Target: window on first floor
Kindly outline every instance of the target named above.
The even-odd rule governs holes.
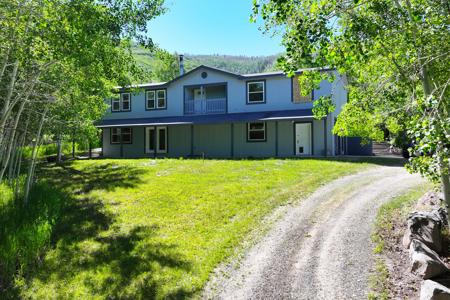
[[[166,153],[167,151],[167,127],[165,126],[156,126],[152,127],[146,127],[146,153],[159,153]]]
[[[111,128],[111,144],[121,144],[119,143],[126,144],[131,144],[132,142],[132,128]]]
[[[266,124],[263,122],[253,122],[251,123],[247,123],[247,141],[253,142],[254,141],[265,141],[266,139]]]

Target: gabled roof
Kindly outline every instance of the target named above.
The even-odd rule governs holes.
[[[130,87],[138,87],[142,88],[151,87],[163,87],[169,85],[174,82],[178,81],[178,80],[183,78],[200,69],[204,69],[217,72],[235,77],[241,80],[242,76],[243,75],[241,75],[228,71],[217,68],[204,65],[201,65],[189,71],[184,74],[177,77],[167,82],[138,84]]]
[[[217,72],[235,77],[240,79],[242,76],[236,73],[235,73],[217,68],[204,65],[201,65],[175,78],[170,81],[167,82],[167,84],[170,84],[180,79],[185,77],[194,72],[200,69],[204,69]]]
[[[217,72],[237,78],[243,80],[255,78],[259,78],[279,76],[288,76],[282,71],[277,71],[257,73],[245,74],[239,74],[218,68],[213,67],[204,65],[201,65],[167,82],[152,83],[136,84],[125,88],[134,88],[163,87],[167,86],[181,79],[186,77],[200,69],[204,69]],[[295,72],[298,75],[305,71],[314,70],[318,70],[322,72],[330,71],[335,69],[325,67],[323,68],[308,68],[300,69]],[[117,88],[121,89],[120,87]]]

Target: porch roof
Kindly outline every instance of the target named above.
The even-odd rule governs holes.
[[[99,128],[120,127],[167,125],[194,124],[214,124],[240,122],[262,121],[283,120],[295,120],[299,119],[312,118],[313,114],[311,109],[303,109],[301,110],[291,110],[275,111],[253,112],[219,114],[199,115],[191,115],[167,117],[145,118],[121,119],[109,119],[100,121],[95,125]]]

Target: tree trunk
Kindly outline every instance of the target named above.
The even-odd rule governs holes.
[[[13,150],[11,155],[10,160],[8,167],[8,173],[7,177],[10,184],[11,186],[12,184],[14,168],[15,164],[16,166],[16,161],[18,153],[18,144],[20,143],[21,137],[20,135],[16,134],[16,137],[14,141]]]
[[[444,155],[443,150],[444,146],[442,144],[438,144],[436,153],[439,167],[442,189],[445,203],[446,203],[447,214],[447,218],[450,223],[450,177],[449,173],[450,169],[449,164],[444,162]],[[430,75],[426,66],[420,58],[420,61],[422,66],[421,70],[422,76],[422,84],[424,92],[426,98],[431,97],[433,94],[431,84],[431,80]],[[438,107],[437,112],[441,118],[442,115]]]
[[[448,217],[450,217],[450,177],[448,173],[441,173],[441,178],[442,188],[446,205],[447,213]]]
[[[72,143],[72,158],[75,158],[75,141],[73,138]]]
[[[57,161],[59,164],[62,160],[62,139],[61,134],[58,135],[57,144]]]
[[[22,115],[26,102],[27,101],[23,101],[20,106],[19,110],[17,113],[12,130],[7,149],[5,153],[5,157],[3,159],[3,165],[0,171],[0,183],[2,180],[5,172],[8,167],[11,155],[11,152],[16,141],[16,133],[19,121]]]
[[[0,118],[0,147],[3,143],[4,133],[5,126],[10,112],[10,103],[17,77],[18,69],[19,65],[18,61],[15,61],[11,76],[10,81],[7,88],[7,92],[6,96],[4,100],[3,107]]]
[[[443,156],[440,152],[442,151],[442,146],[440,145],[439,144],[437,153],[438,159],[439,169],[441,181],[442,190],[445,202],[446,203],[447,215],[449,221],[450,223],[450,166],[444,162]]]
[[[25,207],[28,204],[29,196],[34,175],[37,152],[40,142],[42,129],[45,119],[46,115],[48,111],[49,105],[47,104],[45,108],[41,118],[36,136],[36,138],[35,142],[33,146],[33,150],[32,157],[27,176],[24,195],[24,203]]]
[[[23,152],[23,148],[25,147],[26,135],[26,130],[23,134],[22,139],[19,145],[19,151],[13,171],[12,170],[13,176],[10,178],[14,177],[15,179],[15,184],[14,189],[15,199],[19,199],[19,192],[20,188],[19,185],[20,181],[19,178],[21,169]],[[28,127],[28,123],[27,126],[25,127]]]

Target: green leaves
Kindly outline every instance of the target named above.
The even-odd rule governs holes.
[[[319,120],[324,118],[330,113],[334,111],[336,107],[332,100],[330,96],[326,97],[322,96],[321,97],[313,102],[313,108],[312,110],[315,118]]]
[[[114,87],[127,85],[144,77],[143,71],[137,66],[130,49],[133,42],[137,41],[143,45],[152,46],[152,42],[146,31],[148,21],[164,12],[163,0],[109,0],[101,1],[91,0],[81,1],[47,0],[24,1],[14,0],[4,0],[0,5],[0,104],[0,173],[0,181],[7,168],[14,168],[17,163],[13,160],[19,157],[20,148],[34,141],[37,147],[42,136],[46,136],[49,141],[56,136],[67,135],[74,139],[89,140],[97,137],[97,130],[92,123],[106,112],[105,98],[111,95]],[[31,166],[28,178],[33,178],[33,162]],[[19,171],[9,172],[10,177],[18,176]],[[15,72],[12,66],[18,66],[18,72]],[[46,125],[42,132],[40,124]]]
[[[334,134],[383,140],[385,136],[401,147],[411,146],[411,153],[417,155],[410,160],[410,169],[435,178],[441,173],[448,172],[449,166],[448,160],[450,149],[450,90],[449,86],[450,70],[450,43],[448,3],[437,0],[396,1],[392,0],[370,1],[353,1],[267,0],[262,2],[263,11],[255,10],[263,15],[267,27],[284,28],[283,41],[287,53],[279,60],[279,65],[291,76],[295,70],[306,67],[333,67],[341,74],[346,74],[348,79],[349,102],[339,116],[334,130]],[[331,105],[327,99],[320,99],[313,105],[316,117],[324,117]],[[301,79],[302,90],[311,89],[318,81],[311,72]],[[438,160],[445,161],[438,165]]]

